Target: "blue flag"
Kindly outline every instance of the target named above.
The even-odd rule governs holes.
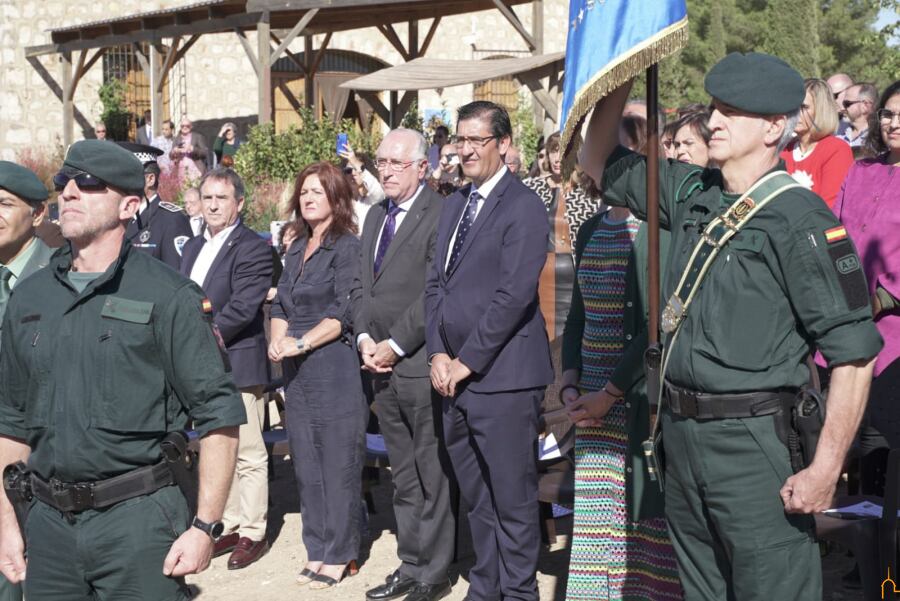
[[[584,117],[596,103],[610,92],[656,63],[685,46],[688,38],[688,24],[685,0],[570,0],[562,109],[561,147],[567,148]]]

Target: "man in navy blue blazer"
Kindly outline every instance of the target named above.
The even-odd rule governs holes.
[[[462,494],[467,503],[476,561],[469,573],[470,586],[467,597],[469,601],[538,600],[535,571],[540,545],[535,447],[538,431],[538,418],[545,387],[553,380],[549,345],[538,301],[538,279],[545,261],[549,238],[549,220],[541,200],[504,166],[504,156],[512,142],[510,119],[505,109],[491,102],[475,101],[460,108],[457,117],[457,149],[464,174],[473,182],[445,200],[439,221],[435,255],[425,288],[426,342],[433,386],[443,397],[443,421],[447,447]]]
[[[202,287],[211,303],[212,315],[228,354],[236,386],[241,390],[248,422],[240,427],[236,470],[223,517],[226,532],[215,545],[216,555],[232,551],[228,561],[228,569],[239,569],[251,564],[267,552],[268,544],[265,538],[268,502],[268,455],[262,436],[265,406],[263,390],[270,377],[264,326],[263,304],[272,282],[272,251],[261,237],[241,223],[240,214],[244,200],[244,186],[239,176],[229,168],[218,168],[206,173],[200,183],[200,200],[206,228],[202,234],[189,240],[183,248],[181,272]]]

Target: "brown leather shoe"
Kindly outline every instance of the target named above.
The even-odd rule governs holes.
[[[236,546],[240,539],[239,534],[235,532],[221,537],[215,542],[214,547],[213,558],[231,552]]]
[[[229,558],[227,566],[229,570],[241,569],[248,566],[256,561],[266,554],[269,549],[268,542],[264,539],[260,541],[254,541],[245,537],[241,537],[234,550]]]

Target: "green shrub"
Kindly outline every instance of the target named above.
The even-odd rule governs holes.
[[[125,85],[121,79],[112,78],[99,87],[98,93],[103,107],[100,120],[107,126],[107,139],[122,141],[128,140],[130,121],[132,117],[131,113],[126,110],[124,97]]]
[[[362,131],[352,120],[343,120],[337,123],[327,116],[320,120],[315,118],[311,110],[304,107],[300,112],[302,122],[300,126],[293,126],[278,134],[271,123],[251,127],[247,137],[236,154],[234,168],[243,179],[247,190],[244,212],[244,219],[248,226],[258,230],[268,230],[270,220],[282,218],[280,200],[293,185],[297,174],[308,165],[315,162],[326,161],[338,164],[341,160],[336,151],[336,141],[338,133],[347,133],[349,141],[355,151],[373,156],[381,137],[376,127],[370,127],[368,132]]]

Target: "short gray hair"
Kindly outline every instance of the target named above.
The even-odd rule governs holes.
[[[794,130],[799,119],[800,108],[785,114],[784,117],[786,121],[784,131],[776,147],[776,151],[779,155],[783,151],[794,138]]]
[[[413,155],[409,158],[414,161],[426,159],[428,152],[428,144],[422,133],[416,130],[407,128],[400,127],[392,130],[387,134],[388,136],[394,133],[402,133],[411,136],[415,139],[415,143],[413,147]]]
[[[244,197],[245,191],[243,182],[239,175],[232,169],[228,167],[218,167],[205,173],[201,179],[198,188],[201,192],[202,198],[202,188],[208,180],[227,181],[232,184],[234,191],[234,196],[236,200]]]

